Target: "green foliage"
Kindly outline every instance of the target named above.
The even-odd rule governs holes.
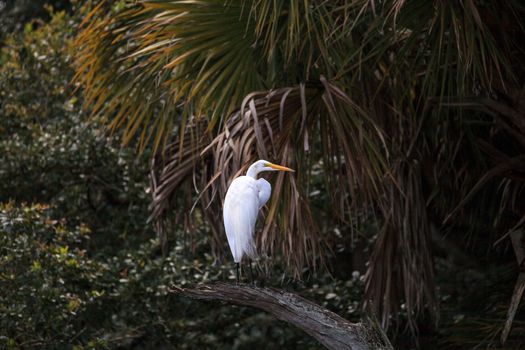
[[[70,228],[64,220],[59,221],[51,219],[48,215],[49,207],[41,205],[17,207],[9,203],[0,205],[0,245],[1,249],[0,276],[0,325],[1,343],[3,347],[42,347],[51,348],[61,344],[68,344],[70,340],[80,336],[83,327],[92,327],[99,322],[101,299],[107,298],[107,284],[109,269],[105,264],[92,260],[82,248],[84,242],[89,239],[90,229],[82,225]]]
[[[88,122],[74,85],[69,84],[72,74],[70,65],[72,46],[70,40],[76,21],[63,12],[53,13],[51,23],[34,31],[30,29],[21,34],[14,34],[6,40],[8,45],[3,48],[1,56],[6,63],[0,67],[0,114],[2,118],[0,129],[0,201],[34,202],[49,203],[60,217],[67,217],[71,221],[83,222],[97,228],[97,232],[107,234],[103,239],[115,240],[118,235],[126,236],[126,230],[144,229],[148,214],[146,210],[148,200],[146,175],[147,171],[147,153],[138,158],[132,149],[121,149],[113,136],[108,138],[95,121]]]
[[[25,28],[41,24],[50,17],[47,8],[50,6],[57,10],[63,10],[71,8],[71,2],[75,2],[75,0],[2,0],[0,3],[0,26],[2,30],[0,33],[0,40],[1,42],[5,35],[17,31],[21,31]]]
[[[154,348],[158,346],[175,346],[179,349],[211,348],[218,349],[247,349],[254,346],[261,349],[287,348],[318,349],[317,343],[296,330],[277,322],[271,317],[251,309],[195,302],[169,293],[169,287],[174,283],[181,286],[227,279],[234,280],[233,269],[213,267],[213,258],[207,253],[206,239],[197,243],[198,250],[191,255],[180,244],[165,259],[159,255],[158,241],[152,240],[130,249],[117,250],[113,256],[95,258],[88,243],[94,233],[86,225],[72,226],[64,219],[56,221],[50,217],[51,208],[45,205],[17,206],[12,203],[0,205],[0,345],[7,348],[30,347],[59,348],[72,344],[82,348],[122,346],[128,348]],[[353,280],[345,282],[327,279],[308,285],[296,285],[293,289],[348,318],[355,319],[359,316],[362,282],[356,275]],[[279,283],[273,278],[269,283]]]

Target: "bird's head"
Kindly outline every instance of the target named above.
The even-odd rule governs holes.
[[[264,160],[259,160],[252,164],[248,170],[247,175],[250,176],[254,177],[259,173],[265,171],[285,171],[294,172],[294,170],[284,166],[271,163],[271,162]]]

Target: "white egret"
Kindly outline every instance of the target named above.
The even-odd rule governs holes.
[[[259,210],[269,200],[271,193],[271,184],[263,178],[257,179],[257,175],[261,172],[266,171],[295,171],[291,169],[280,165],[273,164],[265,160],[258,160],[250,166],[245,176],[240,176],[234,179],[228,188],[224,202],[223,213],[224,224],[229,246],[236,264],[236,270],[237,282],[239,282],[239,264],[245,254],[251,259],[256,257],[256,251],[254,237],[255,226]]]

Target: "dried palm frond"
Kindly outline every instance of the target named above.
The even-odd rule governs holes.
[[[384,300],[380,305],[373,304],[374,310],[381,318],[383,326],[387,329],[392,319],[391,315],[397,315],[401,309],[398,300],[403,300],[407,315],[408,325],[413,333],[417,333],[417,326],[416,321],[421,313],[426,312],[437,322],[438,308],[434,282],[433,260],[430,242],[430,229],[421,181],[421,170],[419,166],[406,160],[401,160],[390,169],[394,177],[384,182],[385,198],[380,202],[384,223],[379,235],[366,276],[366,295],[368,300]]]
[[[503,89],[504,83],[513,84],[511,51],[517,49],[510,37],[503,37],[499,43],[496,38],[500,36],[489,19],[502,8],[493,2],[483,5],[469,1],[461,3],[435,2],[408,2],[400,0],[383,3],[377,11],[384,35],[392,38],[370,48],[363,46],[363,57],[379,64],[382,69],[377,72],[383,79],[376,95],[388,102],[389,108],[374,114],[383,117],[378,121],[384,130],[389,130],[390,176],[383,184],[387,199],[378,201],[385,220],[383,229],[378,238],[367,275],[367,294],[372,300],[383,299],[377,308],[384,323],[388,323],[390,315],[395,314],[400,301],[404,299],[410,328],[415,331],[415,317],[423,304],[435,317],[437,308],[433,283],[433,262],[429,242],[429,224],[428,205],[438,201],[448,208],[457,198],[468,200],[470,189],[477,190],[473,177],[465,176],[466,165],[476,161],[472,154],[481,157],[476,144],[468,144],[469,139],[462,136],[472,131],[463,123],[461,111],[444,109],[448,95],[456,96],[462,103],[465,96],[475,90],[490,93]],[[523,7],[512,1],[506,10],[523,12]],[[423,181],[434,184],[430,194],[425,193]],[[438,156],[434,164],[428,163],[433,151]],[[507,108],[508,120],[516,114]],[[433,216],[450,214],[446,209]],[[461,164],[460,156],[471,158]],[[390,19],[390,26],[385,26],[385,18]],[[393,112],[397,117],[385,120]],[[389,50],[397,56],[384,55]],[[399,46],[394,49],[390,45],[395,42]],[[463,130],[456,132],[459,123]],[[491,206],[480,205],[484,210]],[[436,106],[433,101],[441,102]]]
[[[504,134],[507,142],[506,150],[498,149],[494,142],[490,143],[482,139],[477,140],[481,151],[486,154],[491,166],[469,189],[463,196],[455,208],[449,212],[444,221],[448,221],[457,216],[459,211],[465,209],[480,192],[487,191],[488,185],[492,183],[499,183],[498,189],[500,202],[499,209],[494,215],[494,222],[498,224],[496,228],[505,232],[494,244],[494,246],[510,236],[519,265],[522,269],[523,259],[523,227],[525,220],[525,205],[523,194],[525,190],[525,107],[517,100],[511,105],[502,101],[497,101],[491,98],[480,98],[472,97],[456,101],[449,99],[441,104],[448,107],[452,106],[481,111],[495,119],[495,128],[494,134]],[[508,338],[517,308],[520,302],[525,286],[525,274],[521,271],[518,276],[503,329],[501,333],[501,343],[504,344]],[[502,219],[504,215],[508,216],[513,215],[515,220]]]
[[[361,194],[363,202],[377,196],[377,181],[383,174],[384,160],[382,156],[382,134],[364,112],[336,85],[323,79],[293,87],[249,94],[244,100],[240,109],[227,119],[222,131],[209,143],[193,143],[201,150],[200,157],[210,155],[207,166],[200,162],[207,174],[201,197],[203,207],[214,216],[220,216],[223,199],[231,180],[245,171],[250,164],[259,158],[267,159],[292,166],[298,170],[297,177],[278,175],[272,190],[273,194],[265,216],[264,228],[258,238],[258,247],[270,256],[277,254],[286,258],[286,264],[298,276],[305,265],[315,267],[323,257],[320,251],[320,240],[307,193],[303,192],[309,180],[306,163],[310,154],[310,138],[326,138],[323,144],[327,147],[315,153],[313,161],[321,162],[329,173],[327,177],[334,189],[334,202],[343,205],[337,211],[341,215],[349,210],[344,206],[349,204],[348,194],[352,193],[356,199]],[[161,217],[180,182],[189,175],[199,155],[178,147],[177,142],[168,149],[176,152],[169,156],[169,162],[159,169],[162,175],[155,177],[153,212],[153,218]],[[217,222],[214,232],[222,231],[222,222]],[[322,122],[325,133],[320,136],[317,131]],[[345,135],[357,135],[349,140]],[[337,169],[333,163],[340,164]]]
[[[152,202],[150,206],[151,214],[150,218],[154,223],[160,239],[163,251],[165,252],[167,248],[167,235],[165,231],[165,224],[166,214],[173,206],[174,193],[179,191],[183,182],[191,180],[196,174],[196,170],[202,167],[201,153],[203,149],[209,142],[209,137],[205,130],[207,125],[204,120],[191,120],[183,133],[183,137],[166,146],[163,151],[152,158],[151,165],[150,180],[152,196]]]

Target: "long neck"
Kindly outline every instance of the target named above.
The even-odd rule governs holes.
[[[250,166],[246,174],[246,176],[253,177],[251,178],[257,179],[257,176],[259,172],[255,166],[253,165],[251,166]]]

